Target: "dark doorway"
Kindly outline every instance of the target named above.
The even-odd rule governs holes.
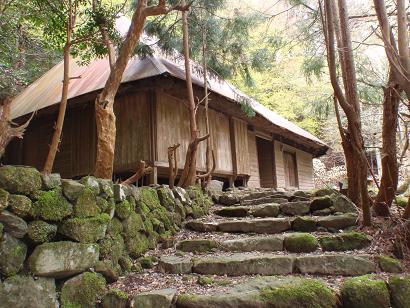
[[[269,187],[276,188],[276,174],[275,165],[274,150],[274,146],[273,142],[262,138],[256,137],[257,152],[258,156],[259,168],[260,183],[261,187]]]
[[[283,154],[284,165],[285,179],[285,183],[286,187],[295,188],[299,187],[298,186],[298,179],[297,170],[296,155],[295,153],[284,151]]]

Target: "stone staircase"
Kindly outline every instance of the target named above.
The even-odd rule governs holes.
[[[196,279],[201,289],[170,285],[163,289],[134,294],[130,307],[150,308],[155,307],[199,308],[234,307],[349,307],[410,307],[410,276],[393,276],[403,271],[401,264],[395,259],[374,254],[370,249],[372,238],[366,234],[356,231],[358,216],[356,207],[346,198],[338,193],[327,190],[318,191],[313,194],[300,191],[292,193],[269,190],[224,192],[210,215],[186,223],[185,230],[178,235],[172,246],[157,253],[160,257],[156,268],[152,268],[152,275],[160,273],[173,277],[183,284]]]

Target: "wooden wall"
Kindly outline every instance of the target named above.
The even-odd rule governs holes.
[[[261,187],[275,187],[274,174],[274,147],[273,142],[268,140],[256,137],[256,141],[258,156],[259,165],[260,183]]]
[[[163,93],[157,93],[156,110],[157,154],[157,160],[161,166],[168,166],[167,148],[176,143],[181,144],[177,154],[179,168],[183,168],[185,157],[190,138],[188,110],[181,100]],[[233,170],[229,120],[227,116],[209,109],[209,115],[211,139],[215,152],[216,162],[216,173],[227,174],[232,174]],[[205,162],[205,152],[206,144],[204,141],[200,146],[198,156],[197,167],[204,170],[206,166]],[[201,108],[197,114],[199,134],[204,135],[206,131],[205,127],[204,112]]]
[[[234,166],[234,171],[236,168],[236,175],[250,175],[250,166],[249,151],[248,147],[249,145],[248,138],[248,134],[247,123],[241,120],[235,119],[231,119],[231,124],[232,136],[231,138],[234,144],[233,150],[234,152],[234,157],[236,161],[236,166]]]
[[[275,157],[276,165],[277,183],[278,187],[282,188],[286,188],[285,179],[284,168],[283,155],[283,151],[288,151],[292,153],[296,153],[296,160],[298,176],[299,189],[303,190],[314,189],[313,174],[313,168],[312,155],[308,153],[295,148],[285,144],[275,141]]]
[[[254,188],[260,187],[260,179],[259,170],[258,155],[257,150],[255,133],[251,131],[248,131],[248,141],[249,159],[250,173],[250,177],[248,181],[248,185],[249,187]]]

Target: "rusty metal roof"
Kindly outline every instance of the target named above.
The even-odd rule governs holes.
[[[25,115],[34,111],[42,109],[60,102],[63,76],[63,62],[62,61],[20,93],[13,101],[11,106],[12,117],[15,118]],[[183,61],[180,56],[170,58],[163,55],[156,55],[142,59],[134,56],[129,62],[122,78],[122,83],[140,80],[145,78],[168,74],[179,79],[185,80],[185,73]],[[313,135],[247,96],[246,95],[224,80],[219,78],[209,78],[209,86],[212,91],[230,99],[239,102],[245,97],[256,113],[265,118],[274,124],[293,133],[312,141],[320,147],[327,147],[322,141]],[[68,99],[98,90],[103,88],[110,72],[109,62],[107,58],[93,60],[88,66],[80,66],[73,58],[70,62],[70,75],[73,79],[70,80]],[[193,61],[193,83],[203,86],[203,82],[200,72],[200,66]]]

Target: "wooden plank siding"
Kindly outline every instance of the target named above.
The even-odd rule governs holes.
[[[248,131],[248,141],[249,161],[250,173],[250,177],[248,181],[248,187],[255,188],[261,187],[260,186],[260,182],[259,167],[257,150],[255,133],[251,131]]]
[[[157,106],[156,110],[157,114],[157,154],[159,166],[168,166],[167,148],[176,143],[180,143],[181,145],[177,152],[178,164],[179,168],[183,168],[186,153],[190,139],[188,110],[181,100],[172,96],[162,93],[158,93],[157,98]],[[232,162],[230,134],[228,117],[213,110],[209,110],[209,114],[211,141],[215,152],[216,162],[216,166],[215,173],[229,174],[233,172]],[[199,148],[197,160],[197,166],[199,170],[204,170],[206,166],[205,154],[206,142],[203,142]],[[197,114],[199,134],[204,135],[206,131],[205,126],[204,108],[200,108]]]
[[[304,190],[310,189],[314,188],[313,175],[313,168],[312,155],[308,153],[285,144],[275,141],[275,156],[276,166],[277,184],[279,188],[287,188],[285,181],[285,175],[283,155],[283,151],[287,151],[296,154],[296,165],[298,177],[298,188]]]
[[[249,151],[248,146],[249,148],[248,136],[247,123],[241,120],[232,119],[232,126],[234,142],[234,147],[235,153],[234,158],[236,158],[236,169],[237,175],[250,175],[250,166]]]

